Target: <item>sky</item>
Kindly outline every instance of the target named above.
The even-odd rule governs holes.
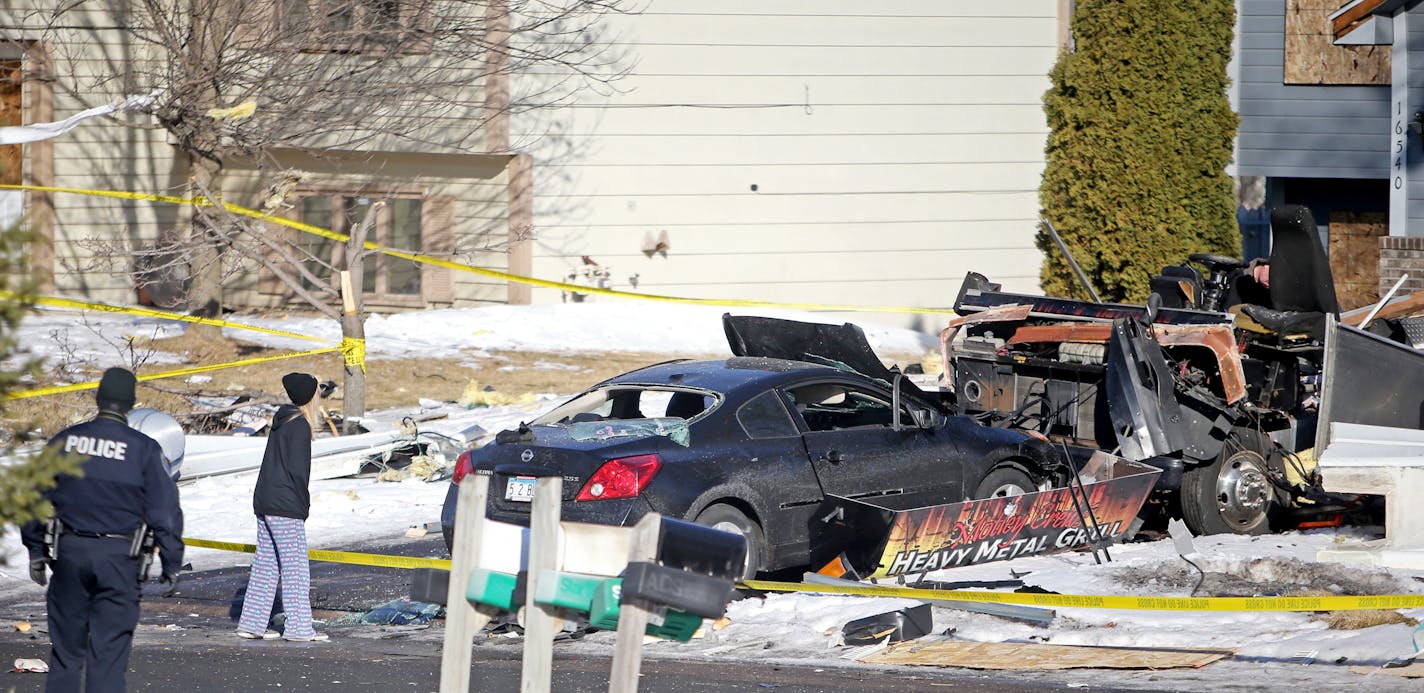
[[[1396,623],[1355,630],[1336,630],[1311,613],[1192,612],[1060,609],[1047,627],[937,606],[934,611],[935,632],[970,641],[1229,649],[1237,658],[1190,670],[1112,673],[1113,686],[1229,690],[1336,685],[1368,690],[1399,690],[1410,683],[1374,670],[1368,675],[1350,670],[1349,665],[1372,666],[1415,653],[1412,624]],[[510,350],[727,353],[718,307],[610,302],[439,310],[369,317],[366,327],[369,358],[426,356],[484,361]],[[1190,559],[1203,570],[1202,596],[1244,596],[1310,588],[1348,594],[1424,594],[1424,572],[1317,562],[1316,551],[1378,538],[1378,528],[1342,528],[1252,537],[1196,537]],[[729,626],[693,643],[649,645],[649,656],[735,657],[747,648],[757,648],[759,658],[813,666],[866,666],[843,659],[837,633],[847,621],[916,604],[914,600],[786,593],[731,603]],[[1112,547],[1111,561],[1098,563],[1090,553],[1068,553],[941,570],[926,577],[942,582],[1020,580],[1026,585],[1076,595],[1189,596],[1199,575],[1166,539]],[[308,536],[312,548],[338,550],[375,538],[397,538],[411,527],[438,521],[447,482],[382,482],[368,477],[313,481]],[[21,341],[36,354],[105,366],[125,363],[120,351],[125,337],[171,334],[184,328],[178,322],[48,309],[24,322]],[[249,543],[256,536],[250,498],[255,476],[250,473],[197,479],[179,485],[188,537]],[[467,409],[453,403],[421,401],[404,408],[369,413],[367,428],[397,435],[401,418],[414,415],[445,415],[421,424],[422,430],[457,437],[474,425],[492,433],[528,420],[577,393],[549,391],[528,404]],[[877,324],[872,314],[860,323],[878,353],[922,354],[937,346],[938,336]],[[14,528],[6,528],[0,549],[9,566],[0,567],[0,594],[42,597],[42,590],[28,580],[23,551]],[[319,318],[258,319],[239,315],[232,320],[337,340],[336,323]],[[1074,686],[1102,685],[1101,669],[1049,673],[1018,672],[1016,676]],[[186,558],[198,570],[249,564],[248,555],[191,548]],[[231,338],[277,347],[313,348],[317,343],[230,329]],[[795,311],[744,311],[815,322],[842,322]],[[155,355],[150,363],[182,363],[177,355]],[[606,643],[596,636],[577,645],[595,649]],[[1405,610],[1406,618],[1424,618],[1424,610]]]

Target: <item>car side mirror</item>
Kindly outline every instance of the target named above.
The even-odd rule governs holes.
[[[927,409],[911,409],[911,415],[917,427],[924,429],[930,429],[935,427],[938,423],[938,418],[935,412]]]

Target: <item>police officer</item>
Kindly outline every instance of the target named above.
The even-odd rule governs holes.
[[[166,472],[159,443],[128,426],[126,415],[135,402],[136,375],[119,367],[104,372],[96,393],[99,414],[94,419],[63,430],[49,442],[49,447],[84,456],[81,476],[62,475],[47,494],[61,527],[54,541],[52,561],[47,558],[44,523],[32,522],[22,528],[22,540],[29,552],[31,578],[41,586],[46,585],[46,566],[53,567],[47,594],[48,624],[52,645],[46,691],[66,691],[104,691],[123,691],[132,638],[140,614],[139,565],[134,537],[145,525],[153,531],[161,557],[163,581],[172,593],[183,560],[182,519],[175,482]]]

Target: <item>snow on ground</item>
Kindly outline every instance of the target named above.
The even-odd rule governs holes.
[[[727,353],[721,318],[724,308],[616,301],[530,306],[506,306],[440,310],[372,316],[365,323],[368,357],[491,359],[492,352],[522,350],[551,352],[616,351],[660,353]],[[378,483],[367,478],[318,481],[312,485],[313,509],[307,527],[313,548],[333,548],[374,536],[396,536],[409,527],[437,521],[446,491],[446,483]],[[33,355],[47,358],[50,363],[82,361],[102,367],[128,364],[127,338],[171,336],[181,332],[183,323],[161,319],[67,310],[45,310],[24,320],[19,342]],[[252,542],[255,531],[250,502],[255,475],[200,479],[180,486],[187,535],[221,541]],[[397,429],[403,416],[442,413],[446,418],[421,424],[422,429],[453,436],[475,423],[492,433],[530,419],[573,393],[543,393],[534,404],[468,410],[438,403],[369,415],[362,423],[372,431]],[[886,353],[920,354],[938,343],[934,336],[858,320],[873,347]],[[259,317],[236,315],[229,321],[321,338],[333,344],[341,339],[337,322],[320,317]],[[226,327],[231,338],[276,348],[309,349],[320,345],[312,341]],[[197,548],[190,554],[196,565],[212,567],[247,563],[246,556]],[[13,530],[8,530],[0,550],[13,566],[24,566],[23,551]],[[843,322],[797,311],[753,310],[738,313],[774,316],[813,322]],[[25,570],[2,569],[5,579],[26,578]],[[148,363],[178,362],[162,353],[150,356]]]
[[[1414,653],[1412,625],[1397,623],[1356,630],[1332,630],[1310,613],[1157,612],[1060,608],[1049,627],[938,607],[934,627],[972,641],[1031,641],[1081,645],[1123,645],[1236,650],[1237,659],[1198,670],[1112,678],[1113,685],[1247,690],[1262,687],[1290,687],[1295,680],[1394,691],[1411,684],[1388,676],[1363,677],[1328,663],[1377,664]],[[726,353],[718,308],[612,302],[446,310],[373,317],[367,323],[368,350],[373,359],[389,355],[483,359],[500,350]],[[1318,549],[1374,538],[1366,529],[1340,529],[1255,537],[1198,537],[1193,561],[1205,571],[1205,593],[1238,596],[1262,594],[1279,585],[1354,594],[1424,593],[1424,573],[1315,563]],[[732,624],[700,644],[654,646],[652,652],[696,654],[714,647],[746,647],[788,661],[841,666],[835,634],[846,621],[914,604],[911,600],[795,594],[737,601],[728,608]],[[1198,576],[1165,540],[1113,547],[1112,561],[1098,564],[1090,553],[1062,554],[944,570],[926,577],[945,582],[1022,579],[1023,583],[1066,594],[1188,596]],[[410,526],[436,521],[447,489],[445,482],[381,482],[364,477],[314,482],[308,532],[313,548],[341,549],[371,538],[397,536]],[[115,347],[128,335],[149,336],[176,328],[161,320],[48,311],[25,322],[22,342],[41,355],[69,354],[107,365],[123,362]],[[200,479],[180,486],[188,536],[246,544],[256,532],[250,506],[253,474]],[[533,404],[467,410],[451,405],[424,402],[447,417],[422,424],[423,429],[452,435],[475,423],[492,433],[531,418],[571,393],[552,393]],[[27,579],[23,550],[13,529],[6,530],[0,549],[10,567],[0,567],[0,593],[41,594]],[[880,352],[921,353],[936,343],[935,336],[861,322]],[[336,341],[336,325],[324,319],[235,319]],[[194,548],[187,558],[198,569],[247,564],[248,556]],[[394,429],[405,415],[422,413],[420,405],[372,414],[366,424],[374,430]],[[300,340],[232,330],[233,337],[273,346],[311,348]],[[1102,685],[1094,673],[1056,674],[1069,685]],[[791,311],[757,311],[802,320],[827,321]],[[1406,610],[1405,616],[1424,619],[1424,610]],[[1271,684],[1253,677],[1269,669]]]
[[[184,332],[184,324],[179,322],[105,313],[84,313],[68,310],[45,310],[26,318],[19,335],[20,348],[34,357],[43,357],[49,366],[65,369],[78,364],[97,364],[102,367],[117,365],[129,365],[127,343],[130,338],[144,338],[153,339],[176,336]],[[183,359],[177,355],[156,353],[148,361],[155,364],[180,363]]]

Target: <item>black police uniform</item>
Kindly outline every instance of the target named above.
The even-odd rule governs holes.
[[[133,633],[139,619],[139,559],[130,555],[132,536],[144,522],[154,531],[165,578],[175,580],[183,561],[182,518],[175,481],[166,473],[159,443],[130,427],[122,414],[102,410],[96,419],[67,428],[50,441],[50,447],[85,455],[81,476],[62,476],[47,494],[63,527],[47,595],[48,623],[52,645],[47,691],[78,691],[82,679],[88,692],[125,690],[125,677]],[[22,528],[22,538],[32,560],[44,557],[44,525],[34,521]]]

